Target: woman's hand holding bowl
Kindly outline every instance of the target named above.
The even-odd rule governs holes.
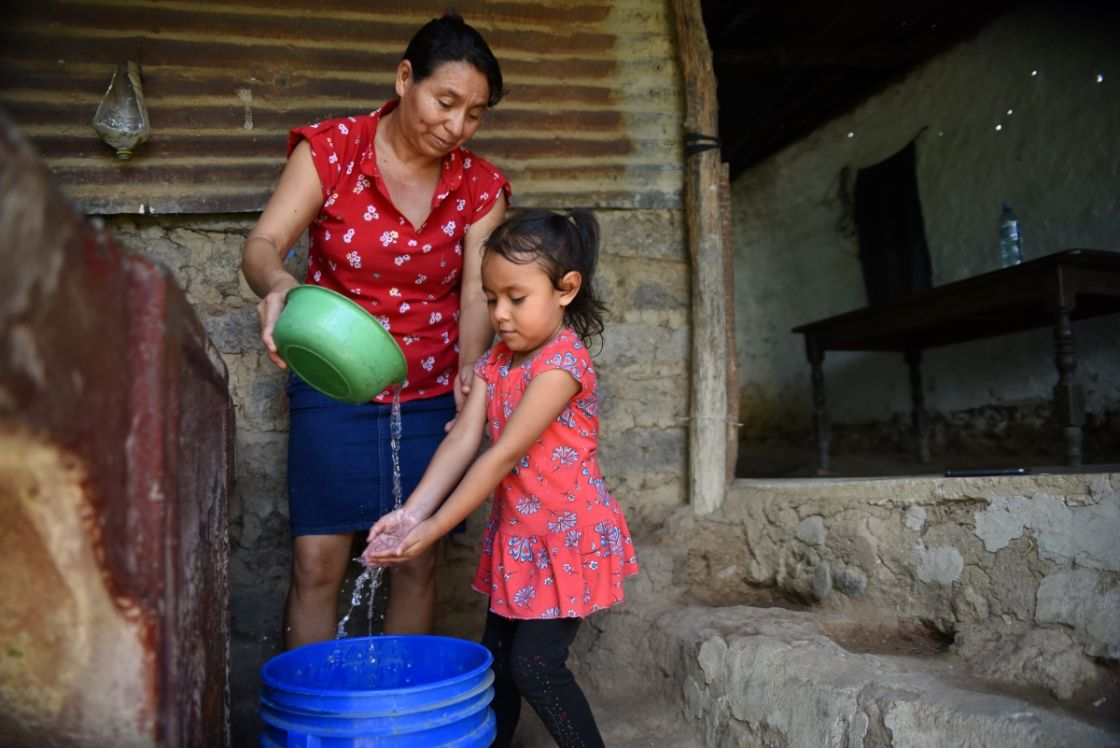
[[[287,365],[280,356],[275,342],[273,338],[273,330],[284,308],[288,291],[300,285],[290,274],[283,273],[276,283],[257,305],[256,309],[261,331],[261,339],[272,362],[281,369],[287,369]]]

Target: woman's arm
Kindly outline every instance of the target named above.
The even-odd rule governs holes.
[[[396,549],[379,553],[365,553],[368,562],[379,565],[394,565],[416,557],[462,521],[490,495],[498,484],[513,468],[563,410],[571,399],[580,389],[579,383],[563,370],[549,370],[539,374],[533,379],[498,440],[476,460],[448,498],[429,518],[418,523],[407,535]],[[476,381],[461,418],[466,417],[474,401],[484,399],[485,387],[481,381]],[[434,459],[429,472],[436,466]],[[458,422],[452,433],[459,428]]]
[[[483,243],[504,218],[506,213],[505,200],[500,196],[486,215],[469,228],[464,239],[463,268],[460,303],[459,341],[460,349],[458,375],[454,389],[457,410],[461,410],[474,378],[474,364],[492,342],[493,334],[481,281],[481,266]]]
[[[243,248],[242,271],[250,287],[262,299],[256,307],[261,330],[261,338],[272,361],[281,368],[287,368],[278,355],[272,336],[273,327],[283,308],[287,291],[300,284],[284,267],[285,256],[322,207],[322,188],[310,154],[310,146],[303,140],[294,150],[286,165],[276,189],[246,241]]]

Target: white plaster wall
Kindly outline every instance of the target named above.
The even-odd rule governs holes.
[[[1025,4],[902,80],[737,178],[732,188],[737,339],[745,432],[749,436],[809,426],[810,387],[802,337],[789,332],[793,326],[866,305],[854,227],[844,195],[842,172],[847,166],[853,186],[855,171],[886,158],[917,137],[917,173],[935,286],[998,267],[997,223],[1002,201],[1010,198],[1021,220],[1027,259],[1072,247],[1120,249],[1120,29],[1115,12],[1107,23],[1088,8],[1062,9],[1055,3]],[[939,411],[1047,400],[1056,377],[1050,328],[927,351],[923,371],[928,409]],[[866,422],[909,411],[908,379],[901,355],[829,353],[825,361],[830,416],[837,422]],[[1116,408],[1120,402],[1120,317],[1113,316],[1077,323],[1078,372],[1091,413]]]

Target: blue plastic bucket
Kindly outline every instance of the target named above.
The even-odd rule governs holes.
[[[469,748],[490,746],[496,734],[495,717],[489,706],[493,696],[492,656],[483,645],[455,638],[416,635],[357,637],[308,645],[274,656],[261,669],[260,715],[264,723],[260,745],[270,748],[379,748],[404,746]]]

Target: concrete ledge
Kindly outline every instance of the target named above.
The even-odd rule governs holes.
[[[1053,474],[956,479],[934,476],[870,479],[742,480],[734,482],[724,505],[712,515],[698,518],[684,506],[666,520],[653,539],[685,549],[685,585],[694,603],[716,606],[775,604],[849,617],[887,629],[897,625],[927,627],[954,643],[954,652],[969,659],[973,671],[993,680],[1026,684],[1067,701],[1111,676],[1120,657],[1120,476],[1116,473]]]
[[[923,657],[853,653],[835,642],[860,631],[861,622],[843,614],[745,606],[709,607],[682,603],[680,580],[685,552],[662,546],[639,547],[645,580],[629,588],[625,605],[589,619],[587,636],[581,635],[577,657],[587,678],[598,688],[623,689],[661,703],[699,731],[706,746],[788,745],[821,747],[982,745],[987,747],[1064,746],[1120,746],[1120,725],[1108,724],[1106,712],[1116,712],[1113,693],[1095,717],[1071,713],[1041,692],[1012,694],[998,686],[970,675],[966,664],[949,652]]]
[[[741,607],[720,609],[680,608],[665,612],[653,622],[680,646],[686,666],[682,684],[686,717],[703,728],[707,745],[753,745],[780,734],[783,743],[801,746],[925,745],[1030,746],[1103,746],[1120,744],[1119,736],[1024,700],[954,685],[953,665],[913,658],[850,653],[819,632],[821,617],[802,612]]]
[[[1041,492],[1061,496],[1092,496],[1111,492],[1116,485],[1120,485],[1120,473],[1075,473],[1055,472],[1016,476],[991,476],[964,478],[949,478],[935,474],[897,477],[754,479],[737,479],[732,482],[725,505],[726,509],[761,496],[799,498],[818,496],[836,500],[858,499],[878,504],[908,505],[936,500],[962,500],[1012,494],[1029,495]]]

